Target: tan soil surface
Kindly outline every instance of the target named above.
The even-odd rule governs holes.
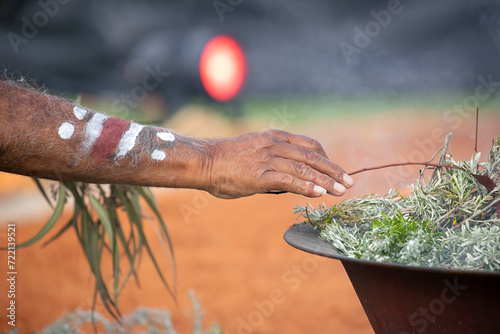
[[[235,200],[220,200],[197,190],[164,190],[156,191],[159,204],[174,242],[178,271],[178,307],[174,303],[159,279],[150,261],[144,256],[139,270],[140,288],[133,282],[129,283],[119,298],[119,305],[124,315],[140,307],[152,307],[171,310],[174,323],[180,332],[189,334],[193,311],[186,291],[193,288],[206,315],[205,321],[207,325],[217,320],[226,333],[345,333],[360,334],[373,332],[342,265],[336,260],[326,259],[296,250],[283,241],[282,235],[295,220],[292,210],[295,205],[309,203],[331,205],[340,199],[328,196],[316,201],[294,195],[261,195]],[[349,171],[363,167],[406,160],[423,160],[439,148],[446,133],[453,131],[452,147],[455,159],[469,159],[473,153],[474,141],[473,117],[448,122],[439,114],[403,112],[399,114],[380,114],[354,118],[340,117],[323,122],[290,125],[286,130],[311,136],[320,140],[331,158]],[[74,233],[70,232],[43,249],[39,244],[17,251],[16,263],[18,275],[16,283],[17,327],[21,334],[44,328],[63,315],[78,308],[90,309],[94,283]],[[346,196],[357,196],[374,192],[384,193],[391,187],[401,187],[400,181],[409,184],[416,178],[418,169],[396,168],[355,176],[356,185]],[[12,196],[36,191],[28,179],[0,173],[0,202]],[[500,130],[500,115],[492,113],[482,115],[479,149],[485,153]],[[222,136],[265,127],[260,124],[237,124],[216,119],[211,135]],[[48,217],[44,212],[39,218],[27,221],[21,217],[17,220],[17,241],[22,242],[34,235]],[[4,315],[8,303],[4,278],[1,282],[0,308],[2,315],[0,330],[10,329]],[[153,230],[148,231],[155,252],[160,255],[161,245],[157,242]],[[6,226],[0,211],[1,245],[5,246]],[[6,253],[0,253],[2,277],[6,276]],[[186,113],[190,128],[185,131],[197,135],[190,112]],[[202,117],[198,127],[206,129],[207,120]],[[167,259],[160,257],[162,268],[168,268]],[[97,309],[103,313],[103,306],[98,302]]]

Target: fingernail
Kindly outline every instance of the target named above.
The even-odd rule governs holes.
[[[339,183],[335,183],[333,187],[338,193],[342,194],[346,192],[346,188],[341,184]]]
[[[346,173],[344,173],[343,176],[343,180],[348,186],[352,186],[354,182],[354,180]]]
[[[313,189],[314,193],[321,196],[325,195],[327,192],[328,191],[324,188],[320,186],[316,185],[315,185]]]

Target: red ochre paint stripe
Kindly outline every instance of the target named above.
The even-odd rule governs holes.
[[[120,140],[124,133],[128,128],[131,122],[122,120],[117,118],[108,118],[104,125],[101,133],[94,146],[93,151],[97,156],[97,162],[98,164],[111,155],[115,150]]]

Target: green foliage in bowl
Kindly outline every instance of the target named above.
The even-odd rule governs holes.
[[[494,140],[487,162],[480,163],[480,153],[476,153],[470,161],[455,161],[448,153],[449,136],[441,150],[440,164],[422,163],[427,166],[432,165],[437,166],[428,182],[424,182],[423,170],[415,183],[411,194],[406,198],[399,196],[397,191],[391,191],[382,197],[372,195],[345,200],[328,208],[324,204],[317,209],[310,206],[297,206],[294,212],[314,226],[321,229],[320,237],[332,243],[342,255],[360,259],[420,266],[473,270],[500,271],[500,137]]]

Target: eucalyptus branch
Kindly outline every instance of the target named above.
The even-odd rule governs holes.
[[[30,239],[16,247],[26,247],[38,241],[54,228],[63,211],[67,197],[72,196],[74,200],[73,215],[44,245],[53,241],[58,238],[72,227],[76,233],[83,250],[91,271],[95,279],[94,299],[92,305],[94,310],[97,296],[101,300],[108,313],[119,322],[121,317],[117,301],[120,293],[133,275],[138,284],[137,268],[142,254],[146,251],[168,293],[176,300],[176,266],[172,243],[166,225],[161,216],[152,192],[147,188],[135,186],[113,184],[107,187],[87,183],[69,182],[60,182],[54,198],[57,202],[52,215],[42,229]],[[164,249],[164,253],[170,264],[171,278],[168,283],[146,236],[144,226],[145,214],[141,203],[142,199],[153,213],[157,227],[153,227]],[[112,283],[110,287],[105,283],[101,268],[103,264],[102,251],[108,251],[112,258],[111,263],[113,275]],[[50,202],[46,193],[39,181],[35,179],[44,197]],[[124,272],[120,267],[125,260],[128,269]],[[117,212],[122,209],[127,217],[119,217]],[[124,260],[120,260],[121,255],[125,255]],[[127,228],[122,227],[128,223]]]

